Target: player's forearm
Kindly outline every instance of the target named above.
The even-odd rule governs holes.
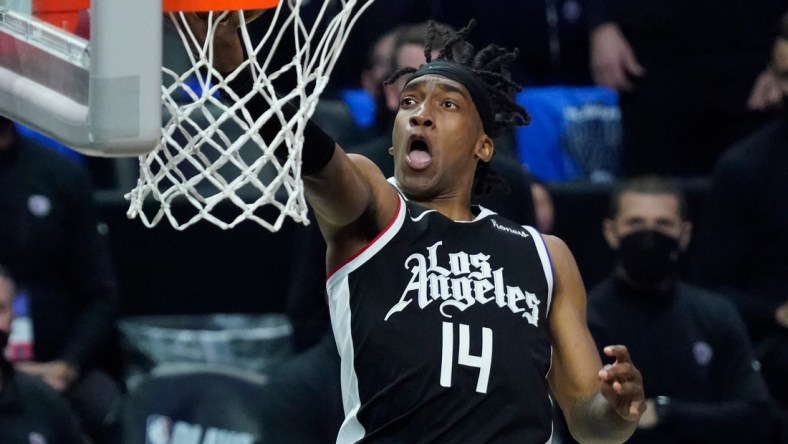
[[[637,421],[626,420],[617,414],[613,406],[598,392],[592,396],[576,403],[569,414],[565,415],[571,434],[578,442],[592,444],[602,444],[623,443],[630,437],[636,428]]]
[[[337,147],[336,153],[324,168],[314,174],[303,176],[307,199],[314,210],[323,229],[323,234],[330,236],[334,229],[346,226],[358,220],[364,212],[368,211],[372,197],[369,188],[358,169],[353,165],[353,161]]]

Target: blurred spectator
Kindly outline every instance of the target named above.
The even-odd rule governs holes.
[[[11,363],[6,360],[4,353],[9,336],[13,317],[12,302],[15,290],[14,283],[8,270],[0,264],[0,442],[9,444],[18,443],[74,444],[87,443],[76,418],[66,402],[50,387],[38,379],[15,370]]]
[[[97,442],[112,429],[114,409],[119,403],[121,392],[119,383],[99,366],[112,361],[110,339],[114,337],[114,323],[118,305],[115,278],[105,240],[97,230],[97,221],[87,174],[79,165],[27,139],[18,136],[13,122],[0,117],[0,255],[0,263],[6,264],[17,280],[18,297],[26,298],[32,322],[32,356],[17,356],[14,363],[17,370],[38,377],[69,399],[85,430]]]
[[[753,350],[743,324],[734,307],[725,298],[685,283],[678,278],[679,258],[690,242],[692,225],[688,220],[688,208],[683,192],[677,183],[652,175],[621,183],[612,191],[609,216],[603,223],[603,231],[608,244],[615,254],[615,267],[611,276],[588,292],[588,324],[597,344],[626,343],[643,376],[648,408],[628,443],[715,443],[770,442],[774,428],[769,415],[770,399],[763,379],[758,371]]]
[[[720,160],[714,172],[697,243],[697,255],[693,264],[694,277],[701,283],[724,293],[736,304],[749,330],[763,368],[763,372],[772,392],[786,412],[786,424],[788,424],[788,197],[788,107],[783,106],[782,115],[750,136],[735,144]],[[788,14],[782,18],[782,30],[774,45],[772,67],[775,76],[780,79],[783,101],[788,103]]]
[[[631,176],[647,173],[688,176],[708,175],[724,149],[763,122],[767,115],[747,108],[759,75],[767,65],[771,44],[777,25],[775,18],[786,9],[784,0],[759,1],[737,0],[722,3],[712,0],[690,1],[668,0],[633,1],[609,0],[588,0],[591,51],[590,60],[594,82],[620,91],[624,142],[623,174]]]

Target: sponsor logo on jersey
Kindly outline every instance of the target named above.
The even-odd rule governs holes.
[[[389,310],[384,320],[401,311],[416,301],[418,308],[423,309],[434,303],[438,306],[441,314],[447,318],[451,318],[453,309],[463,312],[473,305],[495,303],[498,307],[520,315],[531,325],[538,326],[540,300],[535,295],[516,286],[505,285],[505,271],[503,267],[493,270],[488,261],[491,256],[481,253],[469,254],[465,252],[443,253],[445,267],[441,265],[439,252],[442,242],[439,241],[426,249],[426,254],[414,253],[406,259],[404,265],[411,273],[411,278],[404,290],[399,301]]]
[[[493,227],[499,230],[520,236],[527,239],[530,235],[524,230],[519,230],[511,228],[506,226],[500,225],[493,219],[491,220]]]

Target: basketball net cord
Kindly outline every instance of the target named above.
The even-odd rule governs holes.
[[[124,197],[131,202],[127,214],[129,218],[139,217],[146,227],[155,227],[165,216],[174,228],[182,230],[203,219],[224,229],[232,228],[244,220],[252,220],[273,232],[279,231],[287,217],[305,225],[309,223],[301,173],[303,133],[350,31],[358,17],[372,2],[368,1],[356,8],[357,0],[338,0],[342,7],[335,15],[327,14],[327,6],[336,2],[325,0],[311,27],[302,20],[299,11],[304,0],[282,0],[273,12],[271,25],[257,44],[251,41],[243,11],[210,12],[207,22],[208,31],[204,43],[200,42],[188,25],[183,12],[170,13],[170,20],[187,49],[192,67],[181,74],[163,66],[162,100],[165,116],[160,143],[149,153],[139,157],[139,178],[135,188]],[[214,34],[218,23],[228,14],[239,14],[241,40],[248,58],[226,77],[212,67]],[[242,70],[250,70],[254,82],[251,91],[241,97],[227,85]],[[283,39],[293,38],[295,53],[291,60],[282,66],[274,66],[273,56]],[[297,88],[279,97],[272,83],[286,74],[295,76]],[[272,119],[279,121],[281,129],[273,140],[263,140],[258,130]],[[261,116],[252,116],[246,106],[254,96],[261,96],[269,105]],[[289,101],[299,109],[289,121],[282,111],[282,105]],[[273,153],[282,146],[286,147],[287,157],[278,159]],[[221,97],[221,91],[232,99],[225,102]],[[218,209],[220,202],[223,206],[220,217]],[[324,21],[324,31],[318,32]]]

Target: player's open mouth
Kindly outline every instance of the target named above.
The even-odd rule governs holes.
[[[416,170],[421,170],[425,169],[430,165],[432,158],[426,140],[415,138],[410,141],[408,148],[407,164],[412,168]]]

